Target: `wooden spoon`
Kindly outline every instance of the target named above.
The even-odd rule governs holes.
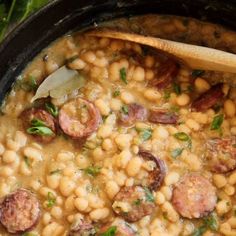
[[[88,31],[87,34],[91,36],[105,37],[109,38],[125,40],[141,44],[150,46],[168,53],[173,55],[178,58],[189,66],[193,69],[202,69],[207,70],[227,72],[236,73],[236,55],[234,54],[210,48],[177,42],[172,41],[159,38],[152,37],[131,33],[122,32],[107,28],[97,28],[96,30]]]

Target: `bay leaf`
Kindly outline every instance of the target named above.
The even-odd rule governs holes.
[[[73,90],[81,88],[84,84],[85,83],[85,79],[77,72],[79,71],[69,69],[65,66],[63,66],[48,76],[41,84],[38,88],[35,95],[34,96],[31,100],[31,102],[32,102],[40,98],[44,98],[49,96],[53,98],[59,98],[73,91]]]

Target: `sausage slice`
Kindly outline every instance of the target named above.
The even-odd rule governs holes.
[[[135,230],[133,229],[131,225],[130,225],[125,221],[119,218],[116,218],[113,222],[102,227],[99,231],[99,235],[105,233],[110,227],[115,226],[116,228],[115,236],[135,236],[137,235]]]
[[[223,98],[224,94],[222,90],[223,83],[220,83],[213,86],[207,91],[204,93],[192,103],[191,107],[195,110],[198,111],[205,111],[210,108],[217,104],[218,101]]]
[[[157,78],[150,80],[149,85],[158,89],[164,89],[171,85],[173,81],[173,79],[177,76],[179,69],[179,67],[177,63],[171,59],[168,59],[164,64],[160,66],[160,69],[157,74]]]
[[[122,112],[120,114],[120,122],[124,125],[131,125],[135,123],[137,121],[144,121],[146,119],[147,115],[147,110],[142,106],[138,104],[134,103],[132,104],[127,105],[127,111],[126,113]]]
[[[139,186],[133,186],[131,187],[123,187],[117,194],[114,199],[114,203],[113,203],[112,207],[116,214],[124,218],[126,221],[131,222],[135,222],[139,220],[145,216],[150,215],[154,211],[155,205],[153,201],[151,193],[149,189]]]
[[[74,139],[78,139],[85,138],[89,136],[95,131],[96,131],[98,127],[101,120],[101,118],[100,114],[98,110],[93,103],[85,99],[81,98],[76,98],[63,105],[59,112],[59,124],[64,133]]]
[[[231,137],[219,139],[213,139],[208,141],[207,144],[207,158],[208,164],[211,170],[212,171],[218,173],[225,173],[234,170],[236,167],[236,138],[235,136],[231,136]]]
[[[31,108],[26,110],[21,113],[20,118],[22,119],[24,128],[26,130],[31,127],[32,127],[32,121],[34,120],[38,120],[42,121],[45,125],[47,127],[51,129],[52,133],[53,134],[47,135],[30,134],[37,140],[37,141],[47,143],[51,142],[56,136],[56,125],[55,120],[51,114],[44,110],[40,108]]]
[[[72,226],[70,231],[68,235],[69,236],[84,236],[95,235],[96,231],[95,227],[90,223],[86,221],[82,220],[81,220],[76,223],[76,224]]]
[[[161,185],[162,184],[166,174],[166,166],[164,161],[156,157],[149,152],[148,151],[140,150],[138,154],[143,158],[146,160],[151,161],[153,161],[156,165],[156,166],[153,171],[150,172],[148,178],[148,182],[147,184],[150,189],[154,191],[156,191]]]
[[[216,190],[214,186],[209,182],[209,180],[199,174],[193,173],[184,176],[176,185],[173,190],[172,203],[178,213],[184,217],[191,219],[194,218],[200,218],[208,214],[215,209],[216,201],[217,201]]]
[[[162,124],[177,124],[178,120],[178,116],[174,113],[167,110],[150,110],[148,119],[149,121],[149,122],[157,124],[159,123]]]
[[[39,218],[40,212],[40,208],[39,203],[36,197],[29,191],[25,189],[18,189],[18,190],[6,196],[0,206],[0,221],[1,223],[6,229],[9,233],[22,233],[27,231],[33,228],[37,223]]]

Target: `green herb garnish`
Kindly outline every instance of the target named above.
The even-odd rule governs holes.
[[[46,205],[49,209],[50,208],[55,205],[56,201],[56,198],[52,192],[48,192],[47,197],[47,201]]]
[[[142,129],[139,135],[140,139],[143,141],[145,141],[151,138],[152,136],[152,130],[150,129]]]
[[[146,187],[144,187],[145,193],[145,195],[146,201],[153,202],[154,202],[154,197],[150,190]]]
[[[179,133],[175,133],[174,136],[175,138],[181,141],[188,141],[190,138],[186,133],[182,132],[177,132]]]
[[[115,236],[117,229],[117,227],[115,226],[111,226],[111,228],[110,226],[108,230],[105,231],[107,232],[102,233],[101,236]]]
[[[54,134],[54,133],[50,128],[46,127],[44,121],[43,121],[39,119],[32,119],[31,122],[32,127],[31,127],[26,130],[27,132],[27,133],[36,135],[45,136],[50,136]]]
[[[204,224],[203,226],[201,226],[194,230],[194,232],[190,235],[193,236],[202,236],[207,230],[207,229]]]
[[[177,132],[179,133],[175,133],[174,136],[175,138],[181,141],[187,142],[188,149],[189,148],[193,147],[192,146],[192,142],[191,139],[186,133],[182,132]]]
[[[128,115],[129,111],[128,106],[127,105],[123,105],[121,108],[122,113],[125,113],[123,114]]]
[[[218,223],[217,219],[216,214],[213,213],[203,219],[204,223],[207,227],[213,231],[217,231],[218,227]]]
[[[44,121],[43,121],[39,119],[33,119],[31,120],[31,124],[34,128],[36,126],[40,126],[44,127],[45,125]]]
[[[120,69],[120,79],[126,84],[128,84],[126,76],[126,70],[124,67]]]
[[[50,103],[46,103],[45,105],[46,109],[52,116],[57,117],[59,112],[58,109],[54,104]]]
[[[177,149],[173,149],[171,152],[171,156],[172,158],[176,158],[181,155],[184,149],[185,148],[175,148]]]
[[[114,90],[113,97],[118,97],[120,95],[120,91],[119,90],[116,90],[115,92]]]
[[[136,199],[138,200],[133,201],[133,204],[137,206],[139,206],[141,204],[142,200],[140,199]]]
[[[213,212],[212,214],[208,216],[203,219],[203,224],[195,230],[191,236],[201,236],[209,229],[213,231],[217,231],[218,227],[218,222],[215,214]]]
[[[173,89],[176,94],[179,95],[181,94],[181,88],[179,84],[175,83],[173,85]]]
[[[29,85],[32,90],[36,90],[38,86],[37,82],[35,77],[31,76],[29,78]]]
[[[45,136],[50,136],[54,134],[52,130],[50,128],[41,126],[37,126],[39,127],[31,127],[27,129],[27,133],[36,135]]]
[[[100,173],[101,169],[101,167],[95,166],[91,166],[89,167],[88,167],[85,169],[84,170],[85,173],[94,177],[98,175]]]
[[[16,85],[18,88],[28,92],[33,91],[35,91],[37,88],[38,87],[37,82],[35,78],[36,77],[30,76],[28,80],[26,80],[21,77],[18,77],[20,78],[16,80]]]
[[[192,73],[192,77],[196,78],[197,77],[201,76],[205,74],[205,71],[203,70],[193,70]]]
[[[219,130],[222,124],[224,119],[224,115],[223,114],[219,114],[221,115],[218,115],[214,117],[212,122],[211,125],[210,129],[213,130]]]

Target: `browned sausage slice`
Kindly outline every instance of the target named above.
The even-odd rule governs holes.
[[[116,218],[113,222],[102,227],[99,231],[99,235],[104,233],[108,231],[107,230],[113,226],[117,227],[116,228],[115,236],[135,236],[137,235],[135,230],[133,229],[131,225],[130,225],[126,222],[123,220],[119,218]]]
[[[135,123],[137,121],[144,121],[146,119],[147,115],[147,110],[142,106],[138,104],[134,103],[132,104],[127,105],[127,109],[126,113],[122,112],[120,114],[120,122],[124,125],[131,125]]]
[[[167,60],[167,61],[160,66],[160,70],[158,71],[157,78],[152,79],[149,83],[149,85],[157,88],[158,89],[164,89],[168,87],[168,86],[172,84],[173,80],[177,75],[179,70],[179,67],[176,62],[170,59]]]
[[[159,124],[157,123],[164,124],[177,124],[178,120],[178,116],[174,113],[167,110],[150,110],[148,120],[150,121],[148,122]]]
[[[97,130],[98,127],[101,120],[101,118],[100,114],[98,110],[93,103],[82,98],[76,98],[63,105],[59,112],[59,122],[60,126],[64,133],[71,137],[75,139],[79,139],[87,137]]]
[[[50,129],[51,129],[52,133],[50,135],[36,134],[32,134],[32,135],[37,141],[47,143],[53,140],[56,136],[56,129],[55,120],[51,114],[44,110],[39,108],[31,108],[26,110],[21,113],[20,118],[22,119],[24,128],[26,130],[32,126],[32,121],[34,120],[38,120],[42,121],[45,125],[47,127]]]
[[[207,91],[204,93],[192,103],[191,107],[197,111],[205,111],[210,108],[214,106],[218,101],[223,98],[224,94],[222,90],[222,83],[220,83],[213,86]]]
[[[217,201],[216,190],[213,185],[209,181],[209,180],[199,174],[192,173],[184,176],[176,185],[173,190],[172,201],[173,205],[179,214],[185,217],[190,219],[195,218],[199,218],[205,216],[209,213],[214,210]]]
[[[213,139],[208,141],[207,144],[207,158],[208,164],[210,168],[213,172],[221,173],[225,173],[234,170],[236,167],[236,138],[235,136],[231,136],[231,137],[219,139]]]
[[[147,186],[148,184],[148,186],[151,190],[156,191],[161,185],[162,184],[166,174],[166,166],[164,161],[156,157],[149,152],[148,151],[140,150],[138,154],[146,160],[153,161],[156,165],[155,169],[149,173],[148,180]]]
[[[123,187],[117,194],[114,199],[114,202],[112,206],[116,214],[122,217],[127,221],[130,222],[134,222],[139,220],[145,216],[152,214],[154,210],[155,206],[150,190],[146,188],[139,186],[133,186],[131,187]]]
[[[82,220],[78,222],[77,221],[76,225],[74,225],[72,226],[70,231],[68,235],[69,236],[78,236],[95,235],[96,231],[95,227],[90,223],[86,221]]]
[[[9,233],[22,233],[31,229],[37,224],[39,217],[40,213],[40,209],[38,200],[37,199],[32,193],[27,190],[23,189],[18,189],[18,190],[6,196],[0,206],[0,221],[1,223],[6,229]]]

